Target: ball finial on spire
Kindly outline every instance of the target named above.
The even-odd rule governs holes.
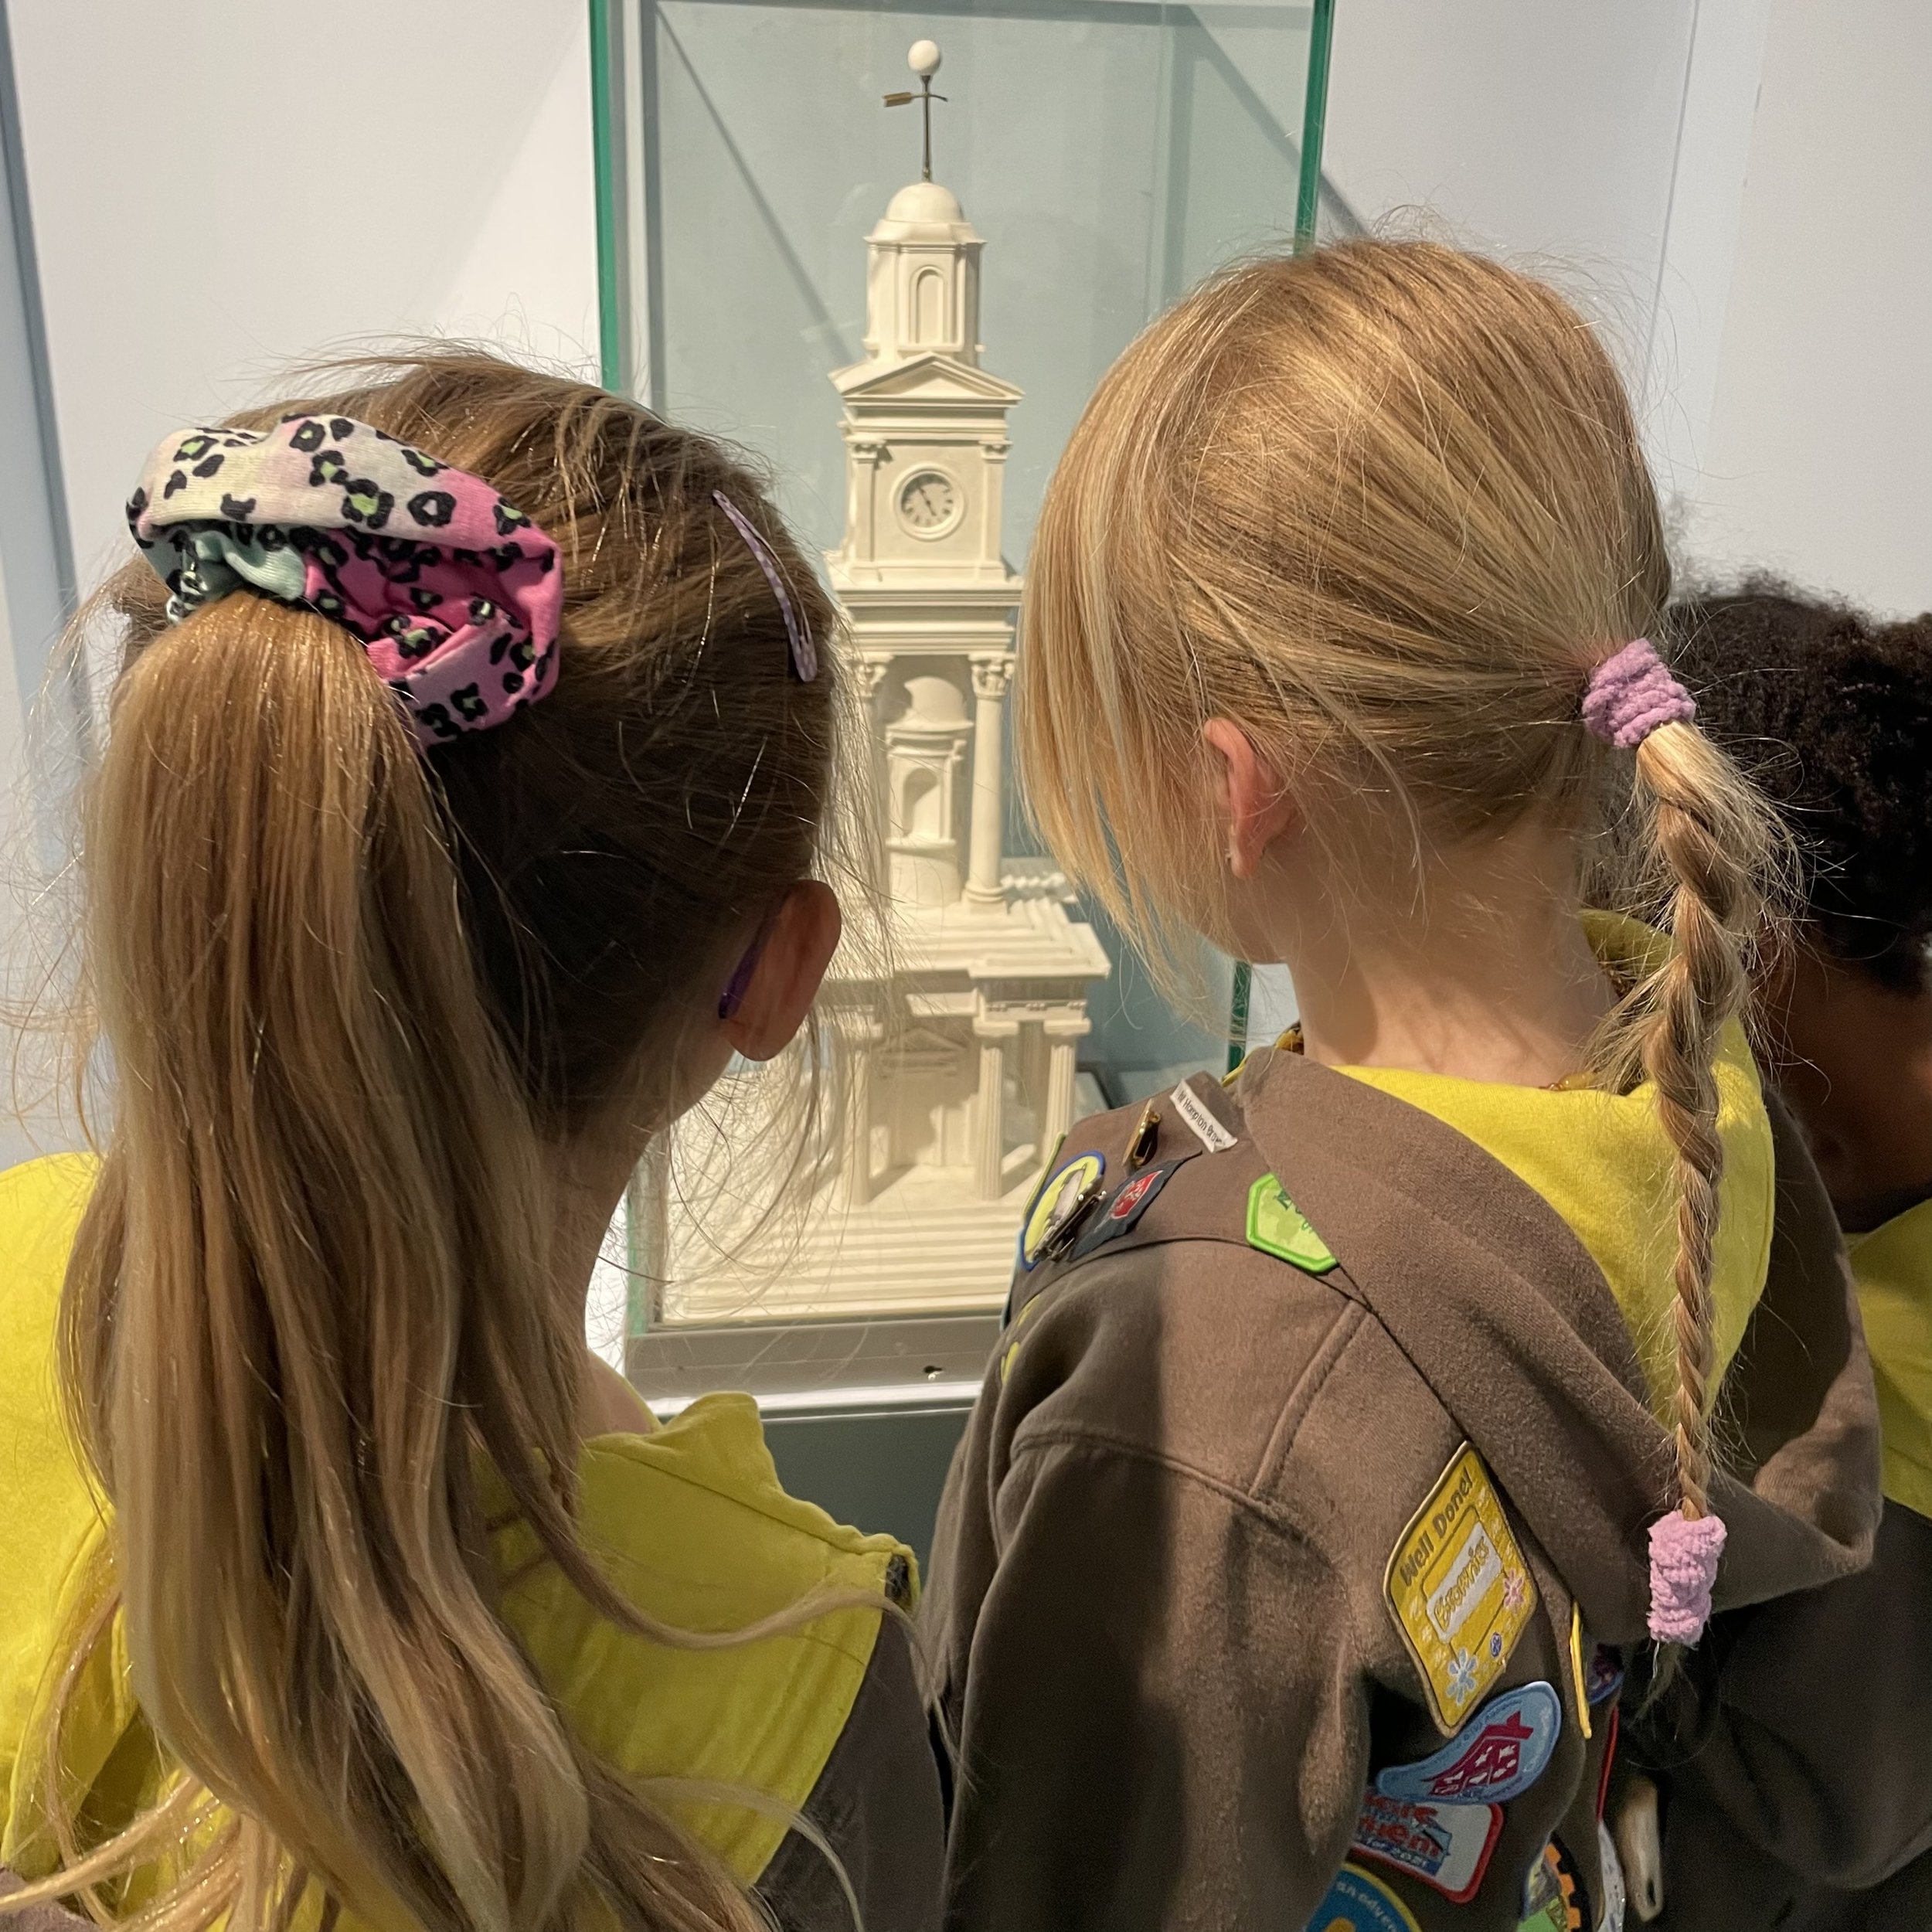
[[[929,39],[922,39],[914,43],[910,49],[907,58],[909,68],[917,77],[927,80],[938,71],[941,65],[942,56],[937,43]]]

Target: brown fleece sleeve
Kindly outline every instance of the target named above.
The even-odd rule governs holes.
[[[1724,1648],[1707,1735],[1672,1778],[1666,1831],[1666,1899],[1681,1891],[1686,1909],[1671,1922],[1694,1924],[1689,1901],[1724,1889],[1723,1847],[1732,1831],[1757,1852],[1813,1883],[1855,1890],[1875,1885],[1932,1845],[1932,1522],[1895,1504],[1886,1504],[1871,1567],[1852,1577],[1729,1614],[1713,1625],[1713,1636]]]
[[[1140,1449],[1043,1429],[1022,1433],[995,1501],[1001,1557],[973,1628],[963,1704],[948,1711],[961,1748],[948,1854],[947,1926],[956,1932],[1070,1932],[1303,1924],[1342,1857],[1366,1777],[1367,1699],[1355,1671],[1346,1600],[1329,1564],[1311,1546],[1236,1491]]]
[[[907,1637],[899,1624],[882,1619],[872,1656],[848,1721],[804,1808],[804,1816],[832,1848],[859,1903],[865,1932],[934,1932],[939,1923],[944,1823],[939,1767],[933,1753]],[[854,1932],[852,1910],[837,1875],[818,1844],[797,1830],[789,1832],[758,1882],[757,1890],[781,1932]]]

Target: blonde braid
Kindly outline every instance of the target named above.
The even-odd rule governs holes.
[[[1767,879],[1772,876],[1783,835],[1772,811],[1713,741],[1689,723],[1671,723],[1651,731],[1635,751],[1637,801],[1647,814],[1651,866],[1666,902],[1673,951],[1634,1002],[1630,1049],[1656,1092],[1659,1117],[1675,1150],[1678,1197],[1675,1322],[1678,1383],[1672,1399],[1679,1488],[1684,1516],[1695,1519],[1709,1513],[1714,1355],[1712,1278],[1725,1154],[1717,1128],[1719,1094],[1714,1066],[1724,1028],[1746,1005],[1750,984],[1747,963],[1764,913]]]

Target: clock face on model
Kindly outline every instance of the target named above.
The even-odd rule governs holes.
[[[922,468],[907,476],[898,490],[896,501],[899,518],[906,528],[914,535],[930,539],[944,535],[957,523],[964,510],[963,495],[953,479],[937,470]]]

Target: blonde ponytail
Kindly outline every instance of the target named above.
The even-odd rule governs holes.
[[[490,1296],[480,1284],[541,1278],[550,1251],[537,1142],[484,1009],[454,913],[455,880],[437,828],[428,774],[396,709],[352,637],[321,618],[237,595],[195,615],[144,652],[124,682],[91,811],[95,991],[117,1056],[121,1122],[107,1158],[117,1240],[84,1236],[66,1316],[78,1371],[96,1336],[113,1335],[97,1437],[120,1522],[117,1548],[134,1692],[156,1731],[216,1791],[248,1794],[236,1849],[243,1895],[274,1896],[281,1847],[300,1845],[318,1878],[348,1896],[386,1898],[417,1923],[451,1913],[492,1932],[543,1922],[581,1853],[587,1827],[581,1784],[561,1730],[495,1614],[473,1454],[482,1447],[515,1489],[549,1488],[539,1468],[571,1469],[579,1356],[560,1295],[551,1320],[538,1298]],[[401,1789],[417,1794],[423,1851],[338,1827]],[[471,1380],[517,1437],[479,1444],[451,1406],[406,1398]]]
[[[485,477],[558,539],[566,577],[559,689],[509,726],[423,754],[356,639],[321,617],[240,590],[166,628],[159,583],[138,563],[108,587],[129,645],[86,821],[90,990],[114,1062],[115,1120],[66,1284],[63,1378],[79,1434],[113,1504],[120,1614],[137,1698],[168,1769],[158,1801],[118,1834],[84,1842],[54,1725],[40,1787],[15,1828],[52,1838],[56,1874],[0,1904],[77,1896],[167,1932],[273,1932],[348,1910],[383,1932],[526,1932],[594,1926],[665,1932],[761,1924],[753,1901],[654,1801],[582,1749],[500,1611],[492,1531],[519,1517],[571,1588],[621,1627],[665,1642],[715,1648],[822,1614],[818,1600],[747,1632],[692,1635],[661,1628],[622,1599],[577,1539],[574,1518],[584,1352],[575,1284],[552,1280],[554,1156],[579,1137],[631,1138],[664,1104],[689,1012],[715,997],[759,911],[815,866],[835,767],[836,661],[808,683],[789,673],[787,626],[760,563],[716,503],[752,505],[814,638],[831,642],[831,607],[747,474],[714,445],[604,393],[457,350],[386,363],[321,403]],[[107,1612],[66,1668],[66,1711],[116,1619]]]

